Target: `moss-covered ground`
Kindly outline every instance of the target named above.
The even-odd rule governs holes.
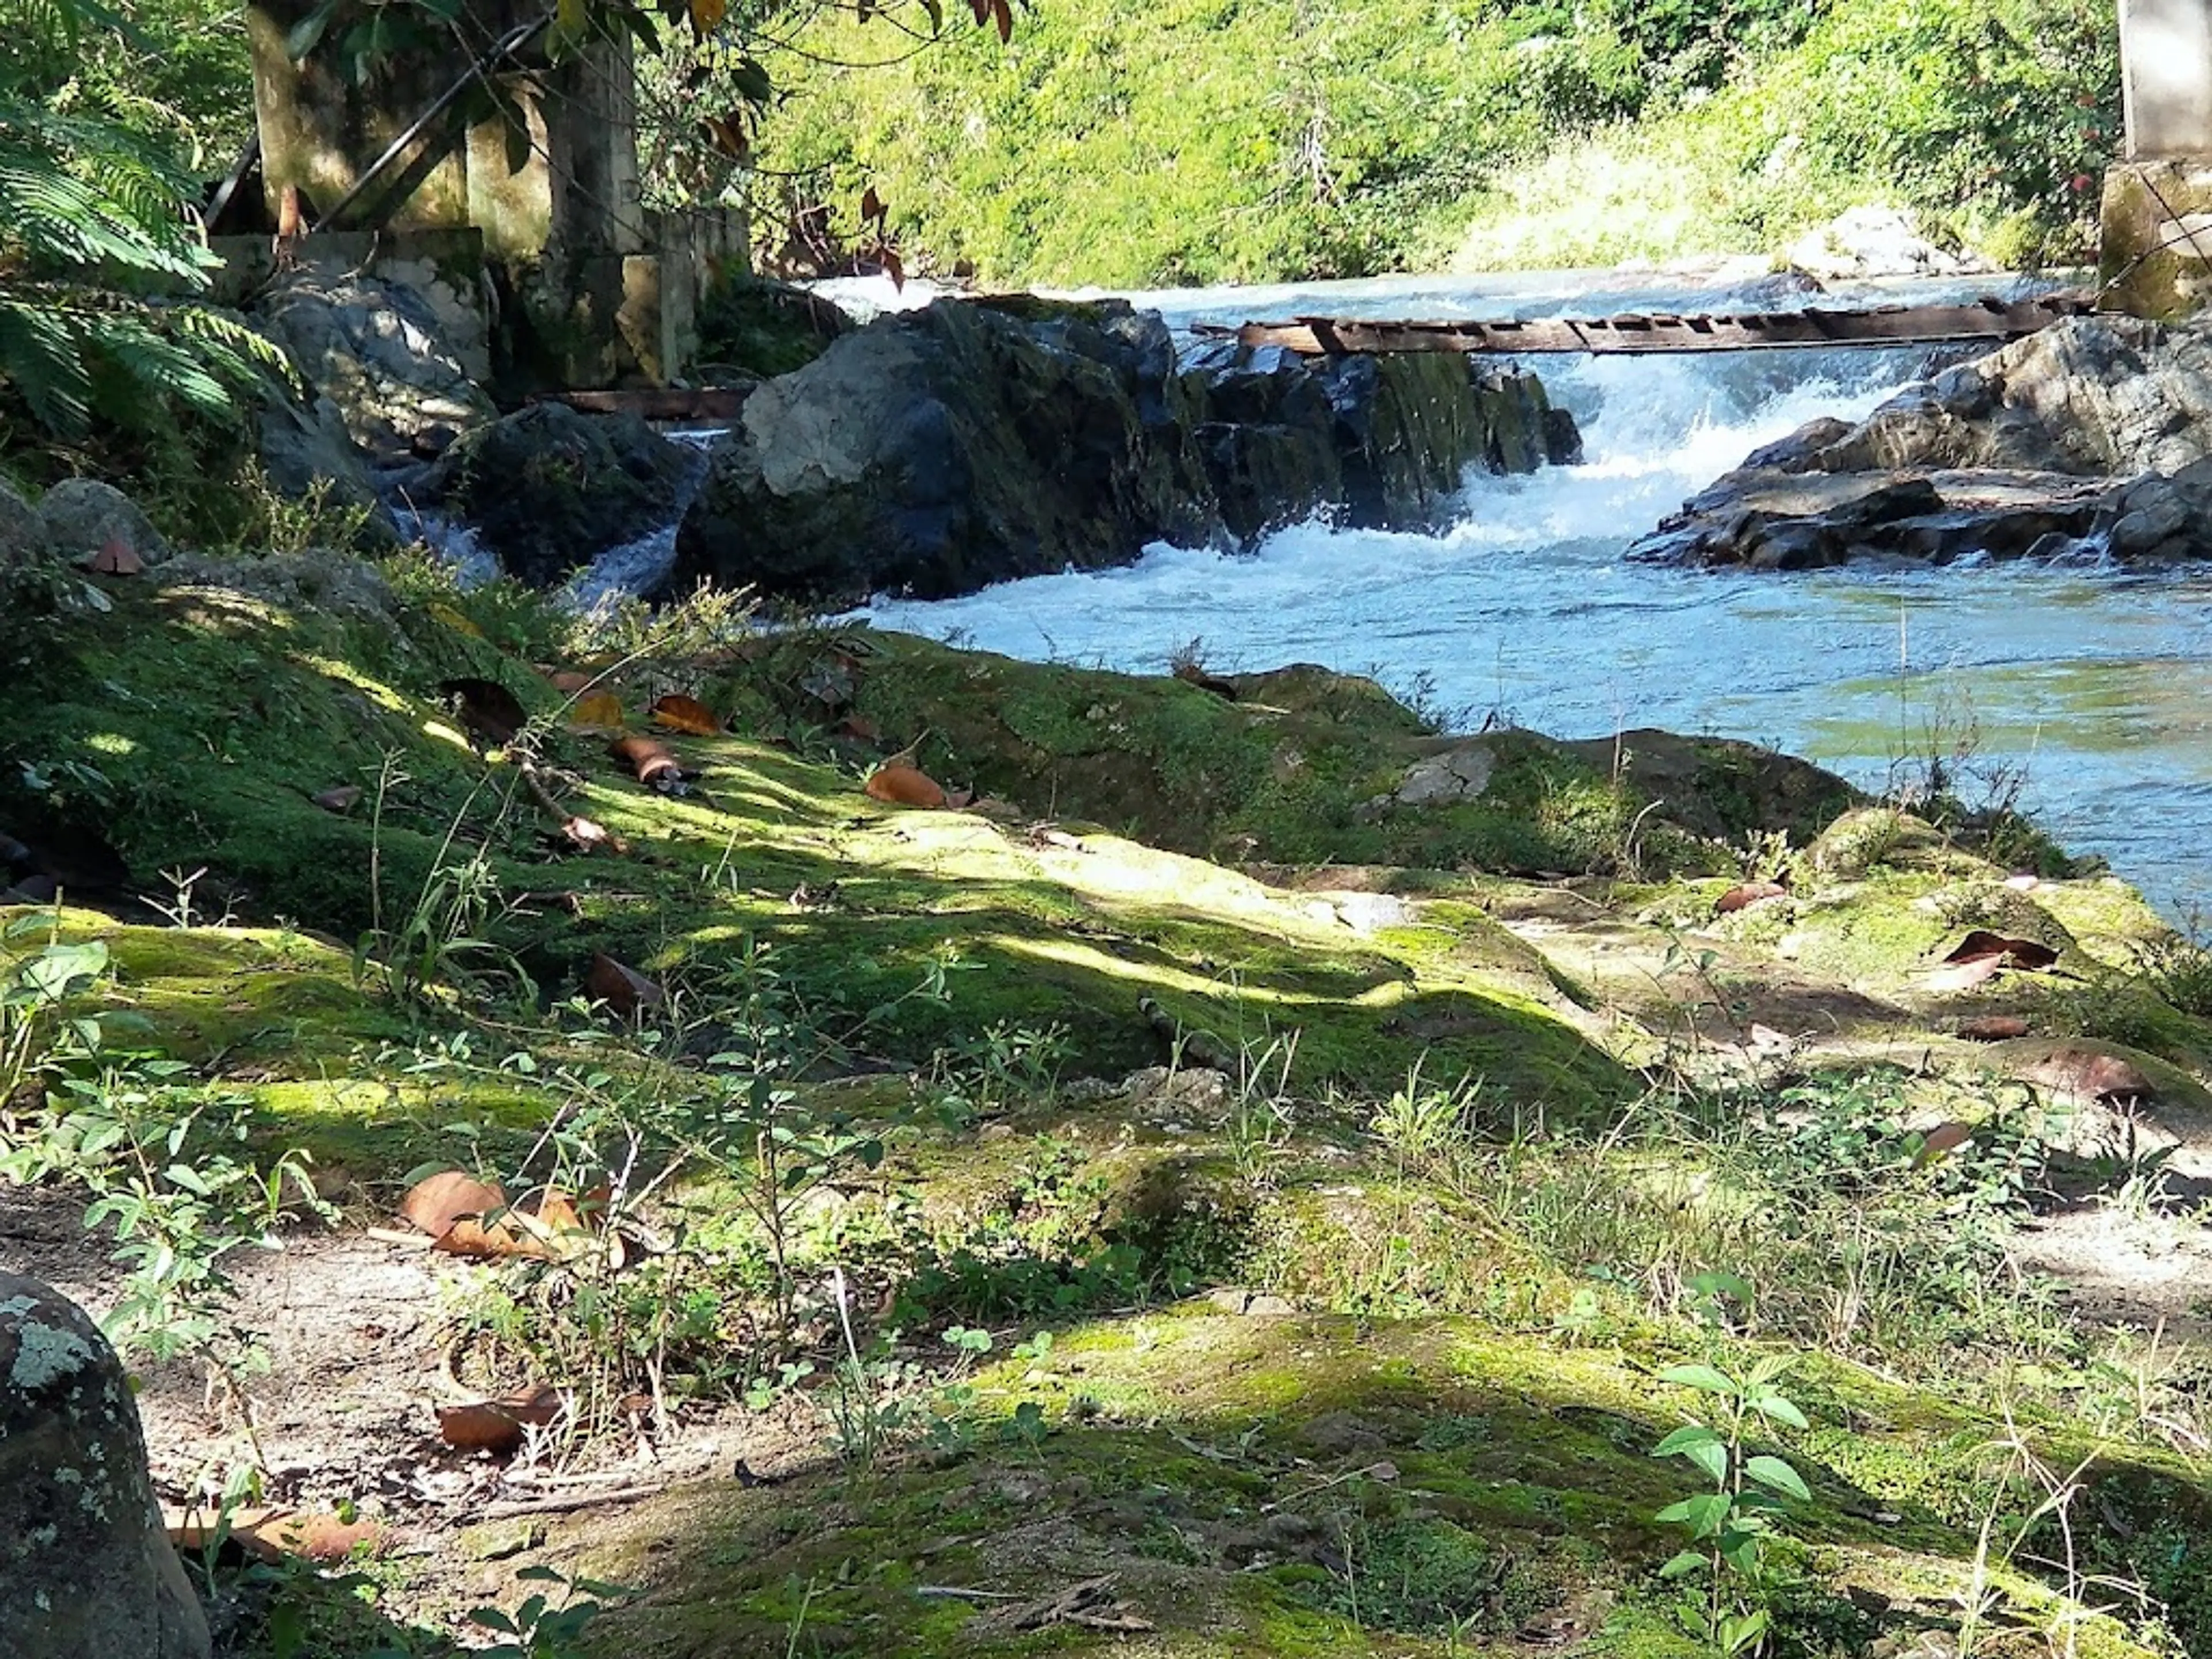
[[[375,1641],[311,1578],[262,1589],[230,1640],[260,1655],[304,1616],[332,1655],[442,1652],[470,1607],[521,1602],[530,1565],[626,1587],[561,1655],[1700,1653],[1660,1567],[1687,1539],[1657,1516],[1705,1478],[1653,1446],[1717,1401],[1661,1374],[1694,1361],[1739,1377],[1767,1358],[1806,1423],[1759,1419],[1741,1454],[1785,1457],[1810,1490],[1778,1511],[1759,1568],[1723,1576],[1723,1611],[1765,1610],[1771,1653],[2157,1653],[2212,1650],[2200,1382],[2187,1297],[2137,1307],[2155,1342],[2085,1316],[2032,1267],[2035,1234],[2120,1205],[2162,1226],[2211,1170],[2212,971],[2123,884],[1999,826],[1908,817],[1782,757],[1647,732],[1599,745],[1437,735],[1367,682],[1297,668],[1206,685],[1023,663],[866,631],[655,629],[580,641],[513,594],[368,586],[355,609],[287,607],[242,570],[234,586],[114,582],[109,609],[59,617],[3,739],[0,826],[65,878],[63,908],[1,907],[8,986],[50,945],[104,943],[106,962],[61,1007],[15,1002],[0,1063],[29,1060],[0,1141],[36,1146],[88,1100],[218,1124],[233,1154],[308,1153],[340,1232],[296,1237],[304,1273],[435,1163],[610,1190],[634,1245],[626,1261],[459,1269],[440,1340],[457,1386],[551,1382],[574,1401],[578,1468],[647,1446],[750,1449],[739,1480],[679,1457],[640,1501],[549,1508],[521,1542],[418,1483],[354,1492],[420,1547],[369,1568]],[[656,733],[691,775],[680,795],[641,786],[577,716],[647,730],[647,704],[670,691],[703,700],[723,730]],[[885,805],[862,786],[894,754],[973,798],[948,811]],[[1946,959],[1977,929],[2047,951],[1974,982]],[[354,1431],[432,1467],[426,1399]],[[519,738],[491,734],[457,678],[497,682],[532,718]],[[600,955],[653,981],[635,1018],[616,1014]],[[578,850],[567,814],[622,842]]]

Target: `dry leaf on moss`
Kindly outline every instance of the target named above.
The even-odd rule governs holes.
[[[722,725],[714,712],[695,698],[680,694],[669,694],[653,702],[649,712],[655,723],[669,730],[694,735],[712,736],[720,733]]]
[[[870,798],[887,803],[927,809],[944,808],[947,804],[946,792],[935,781],[913,765],[895,763],[880,768],[869,777],[864,790]]]

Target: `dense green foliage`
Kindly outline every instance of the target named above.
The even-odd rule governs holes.
[[[1009,47],[961,32],[933,51],[867,71],[817,69],[766,125],[763,162],[797,176],[796,191],[848,206],[874,184],[909,246],[945,266],[966,259],[988,281],[1127,283],[1251,280],[1442,267],[1486,268],[1771,247],[1861,200],[1916,205],[1980,238],[2003,226],[2007,257],[2070,252],[2082,244],[2094,198],[2075,181],[2099,165],[2118,121],[2113,9],[2098,0],[1755,0],[1717,9],[1628,0],[1585,6],[1443,0],[1177,0],[1138,12],[1097,0],[1060,0],[1031,13]],[[833,18],[806,37],[824,56],[867,61],[868,40]]]
[[[266,352],[243,326],[194,305],[164,301],[204,287],[206,256],[183,210],[198,190],[185,157],[195,121],[158,94],[133,88],[130,67],[159,52],[134,18],[77,0],[40,0],[0,46],[0,438],[11,416],[25,416],[49,434],[77,437],[100,420],[128,428],[156,429],[173,425],[180,410],[220,420]],[[208,77],[193,74],[183,83],[204,89]]]

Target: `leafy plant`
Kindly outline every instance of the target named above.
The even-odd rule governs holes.
[[[1661,1510],[1654,1519],[1686,1529],[1691,1542],[1660,1569],[1663,1580],[1705,1577],[1703,1594],[1690,1589],[1677,1604],[1677,1616],[1688,1633],[1726,1656],[1759,1653],[1768,1642],[1771,1617],[1763,1546],[1785,1500],[1808,1502],[1811,1495],[1801,1474],[1784,1458],[1749,1449],[1751,1435],[1775,1425],[1802,1431],[1809,1426],[1802,1412],[1775,1385],[1788,1368],[1788,1360],[1768,1355],[1739,1373],[1702,1364],[1674,1366],[1661,1373],[1662,1380],[1695,1390],[1711,1401],[1715,1421],[1692,1423],[1672,1431],[1652,1449],[1652,1456],[1682,1458],[1706,1476],[1711,1488]]]
[[[477,1607],[467,1615],[471,1625],[507,1638],[477,1650],[483,1659],[583,1659],[585,1632],[611,1603],[627,1600],[635,1593],[625,1587],[586,1577],[572,1577],[550,1566],[533,1565],[516,1572],[518,1581],[555,1587],[555,1595],[535,1591],[510,1613],[491,1607]]]
[[[96,1054],[103,1041],[102,1017],[97,1013],[70,1012],[66,1005],[97,984],[108,969],[108,949],[103,941],[64,942],[60,939],[58,913],[40,909],[14,918],[0,928],[0,1113],[4,1113],[33,1073],[67,1055]],[[35,949],[22,951],[21,941],[46,937]]]

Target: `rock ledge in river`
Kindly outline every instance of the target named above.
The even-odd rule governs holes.
[[[1631,550],[1644,562],[1785,570],[1832,565],[1864,556],[1946,562],[1971,556],[2045,558],[2086,550],[2129,560],[2212,556],[2212,329],[2168,329],[2123,318],[2069,319],[1988,356],[1905,389],[1856,425],[1826,417],[1762,450],[1690,501]]]

